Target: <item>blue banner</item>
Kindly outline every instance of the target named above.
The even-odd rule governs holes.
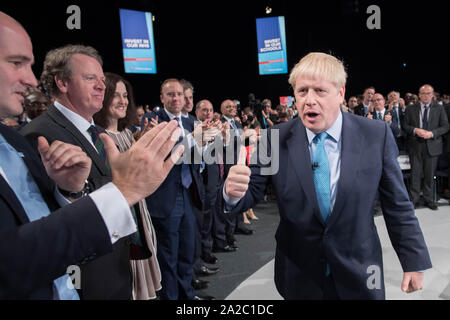
[[[283,15],[278,17],[258,18],[256,20],[257,35],[259,75],[278,74],[283,74],[288,72],[287,65],[286,37],[285,34],[285,20]]]
[[[124,68],[126,73],[142,73],[155,74],[157,73],[156,66],[153,31],[152,16],[151,12],[146,12],[124,9],[119,9],[122,37],[122,42],[124,62]]]

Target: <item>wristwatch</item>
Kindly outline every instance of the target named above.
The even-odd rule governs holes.
[[[84,187],[81,191],[78,192],[68,191],[61,188],[59,186],[57,187],[60,193],[65,197],[67,197],[73,199],[78,199],[89,194],[89,189],[88,182],[86,179]]]

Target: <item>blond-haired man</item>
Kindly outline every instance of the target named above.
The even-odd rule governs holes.
[[[274,162],[274,153],[278,152],[279,164],[271,166],[279,169],[267,175],[261,166],[254,166],[251,170],[244,165],[245,151],[240,155],[238,164],[230,169],[223,191],[227,209],[234,213],[253,207],[264,195],[265,182],[271,181],[279,198],[280,223],[276,234],[277,244],[275,260],[275,282],[278,290],[285,299],[385,299],[381,245],[375,227],[373,213],[373,204],[378,192],[390,237],[404,270],[404,275],[401,287],[403,291],[410,292],[421,289],[423,284],[423,270],[431,268],[431,262],[418,221],[404,185],[401,171],[397,162],[397,151],[391,130],[385,122],[371,120],[340,111],[340,105],[344,99],[347,74],[341,61],[330,55],[322,53],[309,53],[292,70],[289,81],[294,91],[299,118],[272,128],[279,132],[279,139],[267,142]]]

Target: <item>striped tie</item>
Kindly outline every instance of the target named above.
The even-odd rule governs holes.
[[[110,166],[106,151],[104,147],[103,141],[101,140],[99,136],[101,132],[93,125],[91,125],[88,130],[90,134],[95,147],[97,151],[103,162],[110,172]]]

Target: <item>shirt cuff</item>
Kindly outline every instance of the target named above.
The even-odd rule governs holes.
[[[243,198],[234,199],[232,200],[226,195],[225,190],[225,186],[224,184],[223,191],[223,196],[225,203],[225,211],[226,213],[231,211],[231,209],[237,205],[237,203]]]
[[[117,187],[111,182],[89,194],[97,207],[104,221],[110,236],[111,242],[113,244],[121,238],[122,238],[136,232],[137,228],[131,213],[131,211],[127,201]]]
[[[63,207],[71,203],[71,201],[70,201],[62,195],[59,191],[58,187],[55,184],[55,187],[54,196],[58,204],[62,207]]]

